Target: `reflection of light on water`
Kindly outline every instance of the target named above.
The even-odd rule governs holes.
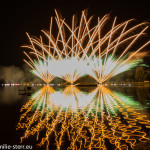
[[[65,88],[63,92],[58,91],[51,95],[50,104],[54,104],[56,108],[57,107],[59,107],[57,106],[64,108],[64,109],[67,108],[71,109],[73,111],[77,111],[77,109],[83,109],[89,104],[92,99],[93,95],[91,94],[88,95],[81,92],[77,87],[73,86],[69,86]]]
[[[0,104],[6,104],[11,105],[9,104],[14,104],[18,101],[22,99],[22,95],[18,95],[18,87],[14,86],[16,87],[12,86],[14,87],[10,86],[5,86],[7,87],[0,88]]]
[[[87,148],[89,149],[94,148],[103,149],[107,149],[109,144],[113,148],[123,149],[127,149],[134,146],[136,142],[143,142],[148,140],[148,134],[142,129],[143,124],[148,131],[150,127],[150,122],[147,118],[147,116],[140,113],[135,110],[134,107],[141,106],[128,97],[111,91],[105,87],[100,85],[91,92],[92,93],[86,94],[82,92],[75,86],[70,86],[66,87],[63,91],[56,91],[50,86],[46,86],[41,89],[33,95],[32,95],[31,99],[21,108],[22,113],[17,129],[21,128],[25,129],[25,133],[23,137],[21,137],[21,141],[25,138],[27,138],[32,135],[37,135],[37,140],[41,140],[39,147],[47,143],[47,149],[52,143],[49,138],[54,135],[56,145],[56,149],[63,149],[63,145],[65,145],[65,137],[67,136],[68,141],[69,141],[67,146],[69,150]],[[43,130],[47,131],[42,139],[39,138],[40,134]]]

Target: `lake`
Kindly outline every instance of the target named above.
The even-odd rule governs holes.
[[[44,150],[48,149],[53,150],[58,149],[62,150],[91,149],[113,150],[118,149],[136,149],[142,147],[149,147],[150,129],[150,87],[138,86],[134,87],[130,86],[115,86],[117,85],[107,86],[102,85],[94,86],[77,86],[69,85],[64,87],[45,85],[40,86],[32,86],[32,91],[28,90],[26,94],[22,91],[18,94],[20,90],[24,90],[25,86],[0,86],[0,117],[1,121],[0,126],[0,148],[7,148],[11,145],[11,149],[25,149]]]

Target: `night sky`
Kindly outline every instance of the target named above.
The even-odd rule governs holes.
[[[0,32],[1,34],[1,46],[0,55],[1,57],[0,62],[0,66],[8,66],[13,65],[21,67],[23,63],[24,63],[22,59],[26,57],[23,53],[24,49],[20,47],[25,44],[29,44],[28,38],[25,33],[26,32],[30,33],[30,35],[38,36],[42,34],[41,29],[49,30],[50,17],[55,15],[54,10],[55,8],[59,10],[64,18],[65,18],[68,23],[71,19],[71,18],[74,13],[80,14],[83,9],[88,9],[88,16],[94,15],[96,17],[103,17],[106,13],[110,13],[110,16],[113,18],[118,15],[118,23],[119,23],[128,19],[135,18],[138,22],[149,21],[150,23],[150,6],[147,0],[128,1],[122,0],[118,1],[96,0],[98,1],[92,0],[86,0],[74,1],[70,0],[69,2],[62,0],[63,1],[54,0],[44,1],[46,0],[33,1],[21,0],[19,1],[9,1],[1,2],[1,11],[0,15],[1,23],[0,22],[1,28]],[[146,32],[150,35],[150,29]],[[146,58],[146,62],[148,62],[149,58]]]

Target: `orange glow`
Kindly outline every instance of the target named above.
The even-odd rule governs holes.
[[[18,124],[17,129],[24,129],[25,131],[24,135],[20,138],[23,143],[23,139],[27,138],[32,135],[35,135],[37,140],[41,142],[37,146],[41,146],[47,143],[47,150],[52,143],[51,142],[50,138],[53,134],[55,138],[55,144],[57,149],[61,149],[61,146],[65,144],[64,137],[67,132],[68,139],[70,142],[67,149],[81,149],[85,148],[89,149],[96,148],[104,150],[107,148],[106,138],[115,149],[128,149],[129,145],[132,149],[137,141],[143,142],[149,140],[147,133],[142,130],[142,125],[145,125],[148,129],[150,122],[147,116],[135,110],[134,107],[137,106],[137,102],[132,101],[132,100],[125,96],[121,95],[120,96],[114,92],[99,84],[91,93],[85,94],[78,89],[78,88],[74,86],[70,86],[66,87],[63,91],[55,91],[52,87],[48,86],[44,87],[34,94],[28,102],[21,108],[22,115],[20,116],[20,120]],[[45,136],[40,139],[39,140],[40,132],[46,130]],[[60,129],[58,130],[58,125],[60,125]]]
[[[117,17],[115,17],[111,26],[107,33],[103,32],[106,27],[106,24],[109,19],[109,15],[107,14],[103,17],[101,19],[98,17],[96,25],[92,26],[91,24],[93,16],[88,18],[85,9],[82,13],[78,24],[75,17],[73,14],[72,20],[72,24],[70,25],[67,24],[64,18],[61,17],[55,9],[55,20],[51,16],[50,24],[50,28],[49,32],[42,30],[45,36],[48,40],[48,43],[44,42],[42,36],[38,39],[29,36],[28,32],[27,35],[31,44],[27,46],[22,46],[29,49],[29,53],[24,52],[27,57],[30,61],[24,60],[32,69],[32,73],[36,75],[46,82],[46,83],[50,83],[56,76],[63,79],[72,84],[76,81],[81,77],[87,74],[94,78],[94,79],[100,83],[104,82],[110,78],[120,73],[128,70],[133,68],[135,66],[132,64],[138,64],[136,60],[132,59],[136,54],[147,46],[150,42],[149,40],[137,48],[136,48],[132,55],[127,55],[128,53],[138,41],[145,33],[148,27],[147,23],[141,23],[131,27],[129,27],[133,19],[128,20],[121,23],[117,25]],[[58,30],[54,30],[53,24],[57,24]],[[58,34],[54,37],[54,34],[53,30]],[[67,71],[62,69],[67,68]],[[123,48],[119,47],[123,46]]]

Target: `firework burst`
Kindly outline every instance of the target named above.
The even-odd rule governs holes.
[[[95,79],[98,83],[102,83],[106,81],[110,78],[116,75],[126,71],[130,70],[139,64],[143,62],[143,60],[141,59],[134,60],[130,60],[126,61],[126,59],[120,59],[119,61],[115,61],[118,59],[115,57],[108,56],[107,60],[106,61],[104,66],[104,59],[101,58],[97,58],[95,57],[91,59],[89,67],[89,75]]]
[[[47,84],[56,76],[62,78],[68,82],[73,83],[85,74],[89,74],[91,76],[100,83],[101,83],[118,74],[132,68],[140,62],[140,60],[133,60],[134,55],[136,54],[150,43],[149,41],[139,46],[129,57],[128,53],[133,46],[137,43],[141,36],[143,36],[147,28],[146,23],[141,23],[137,25],[131,27],[130,23],[134,20],[132,19],[116,25],[116,16],[115,18],[109,30],[108,30],[106,25],[109,19],[109,15],[106,15],[101,19],[98,17],[96,26],[92,26],[91,23],[93,16],[87,19],[87,15],[86,11],[82,11],[81,17],[78,24],[74,15],[72,18],[72,24],[68,25],[65,20],[58,15],[57,10],[56,13],[55,22],[58,29],[57,35],[55,37],[52,29],[54,23],[53,18],[51,18],[50,25],[50,32],[42,30],[42,31],[48,40],[49,41],[44,43],[41,36],[39,40],[31,37],[27,34],[30,41],[31,45],[23,46],[31,50],[29,53],[25,53],[30,61],[24,60],[32,69],[32,73],[43,79]],[[105,33],[104,30],[108,31]],[[33,60],[36,59],[36,61]]]
[[[71,58],[60,60],[62,61],[57,61],[57,65],[55,65],[55,75],[58,77],[63,79],[72,84],[73,83],[78,79],[87,73],[88,69],[87,62],[86,60],[79,59],[76,57],[71,57]]]

